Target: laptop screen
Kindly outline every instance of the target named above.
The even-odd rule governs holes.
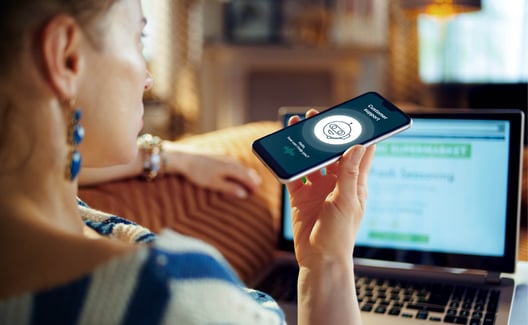
[[[506,272],[513,271],[516,253],[517,228],[519,208],[519,184],[522,120],[522,115],[518,111],[448,112],[412,114],[414,127],[377,145],[376,154],[369,177],[369,194],[366,211],[356,242],[355,257],[389,261],[449,267],[482,269]],[[283,228],[286,241],[292,241],[291,225],[287,191],[284,191],[284,219]]]
[[[500,256],[504,254],[504,237],[506,222],[508,156],[510,123],[503,120],[460,120],[415,118],[415,127],[400,136],[378,144],[374,165],[369,176],[369,197],[364,221],[357,240],[358,245],[363,246],[448,252],[476,255]]]

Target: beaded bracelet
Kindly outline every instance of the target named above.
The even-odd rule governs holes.
[[[162,140],[157,136],[153,136],[150,134],[143,134],[137,139],[137,143],[142,155],[143,159],[143,166],[142,175],[146,180],[151,181],[155,179],[161,172],[165,164],[165,160],[163,156],[164,152],[163,151]]]

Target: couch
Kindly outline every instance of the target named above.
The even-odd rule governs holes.
[[[138,178],[129,179],[88,187],[81,187],[78,196],[91,206],[130,219],[156,232],[166,227],[201,239],[215,246],[225,257],[244,282],[249,283],[257,272],[271,261],[278,239],[280,203],[280,185],[252,153],[250,147],[253,140],[279,128],[279,122],[263,121],[248,124],[184,138],[178,141],[199,146],[205,152],[221,153],[240,159],[243,163],[256,169],[263,179],[263,183],[256,192],[246,199],[227,197],[219,193],[195,186],[180,175],[172,175],[161,177],[150,183]],[[523,186],[523,228],[520,258],[528,261],[528,239],[526,221],[527,201],[527,155],[525,154]]]
[[[133,178],[79,189],[79,197],[92,207],[132,220],[156,232],[164,228],[171,228],[181,233],[199,238],[215,246],[229,262],[243,281],[250,281],[255,273],[270,262],[278,240],[280,201],[280,186],[269,171],[265,168],[251,152],[251,143],[255,139],[279,128],[280,124],[276,122],[258,122],[183,138],[178,141],[199,146],[205,152],[222,153],[239,159],[246,165],[255,168],[263,180],[257,191],[245,199],[228,197],[217,192],[198,187],[179,175],[171,175],[158,178],[150,183],[139,178]]]

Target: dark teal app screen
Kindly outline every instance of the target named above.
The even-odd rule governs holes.
[[[290,177],[321,164],[330,158],[337,157],[354,144],[369,142],[372,138],[388,133],[408,123],[408,117],[404,115],[394,107],[386,107],[387,103],[385,99],[373,93],[368,93],[337,106],[297,124],[261,139],[260,144],[263,148],[276,162],[269,162],[280,166],[272,169],[281,171],[281,177]]]

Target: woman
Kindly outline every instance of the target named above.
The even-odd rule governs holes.
[[[80,157],[84,167],[97,168],[130,163],[137,157],[136,137],[142,125],[142,92],[152,84],[142,56],[141,34],[146,21],[141,11],[140,0],[6,0],[0,6],[0,38],[4,43],[0,51],[0,253],[2,263],[0,282],[0,324],[131,324],[186,323],[279,324],[284,321],[281,311],[263,295],[246,290],[216,250],[201,242],[165,230],[151,245],[125,243],[111,238],[86,236],[81,216],[83,210],[76,198]],[[367,176],[374,150],[357,146],[350,149],[339,162],[327,168],[325,175],[315,173],[308,176],[306,184],[301,181],[289,184],[294,214],[293,224],[296,254],[300,267],[299,284],[299,323],[304,324],[351,324],[360,322],[354,284],[352,254],[355,238],[364,210]]]

